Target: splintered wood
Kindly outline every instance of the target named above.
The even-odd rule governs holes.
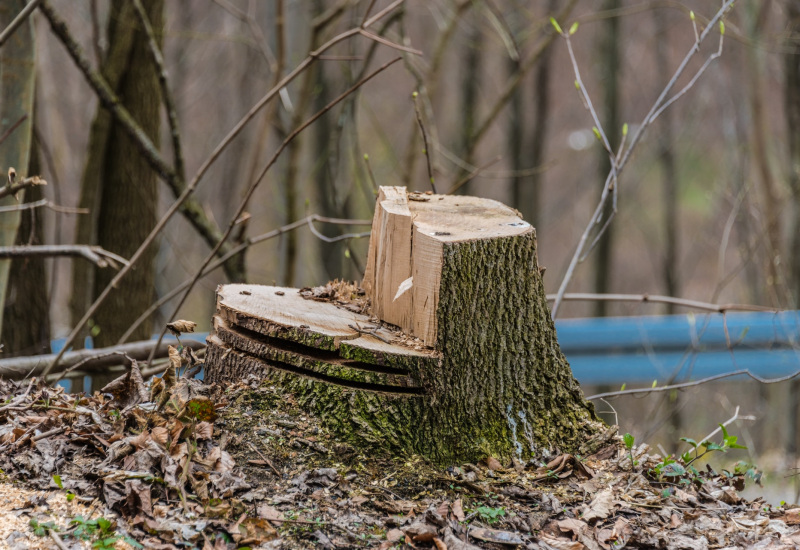
[[[517,211],[493,200],[464,196],[452,196],[409,193],[402,187],[381,187],[377,202],[363,287],[371,301],[373,314],[381,320],[398,326],[404,331],[421,339],[429,346],[435,346],[438,332],[437,317],[444,244],[511,237],[533,232],[533,228],[520,218]]]

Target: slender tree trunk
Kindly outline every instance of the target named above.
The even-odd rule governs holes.
[[[615,13],[603,24],[604,30],[600,39],[600,76],[604,92],[602,109],[603,125],[612,148],[618,146],[621,130],[619,90],[621,79],[620,36],[620,19]],[[595,293],[606,293],[610,291],[611,274],[613,267],[613,257],[614,223],[610,223],[598,244],[595,278]],[[601,149],[600,170],[600,181],[605,181],[607,175],[611,170],[611,163],[607,152]],[[595,304],[595,316],[601,317],[607,315],[607,302],[598,300]],[[603,7],[603,11],[618,10],[622,4],[621,0],[605,0]],[[612,203],[608,201],[604,213],[604,220],[612,214]]]
[[[792,234],[791,273],[792,280],[791,289],[794,295],[794,307],[800,307],[800,0],[787,0],[786,4],[788,25],[787,34],[790,38],[784,58],[785,78],[784,90],[785,94],[785,105],[789,154],[789,187],[792,194],[792,199],[794,223]]]
[[[16,129],[5,138],[0,148],[0,185],[4,185],[8,169],[12,167],[16,169],[18,176],[25,177],[28,168],[32,137],[35,84],[35,49],[33,24],[30,16],[13,34],[0,49],[0,135],[17,125]],[[0,245],[6,246],[14,245],[21,218],[21,212],[7,212],[0,215]],[[23,0],[4,0],[0,5],[0,28],[4,29],[25,6],[27,2]],[[5,304],[11,264],[11,260],[0,261],[0,304]],[[13,195],[0,200],[0,207],[16,204],[17,200]],[[3,320],[0,316],[0,333],[4,329]]]
[[[513,187],[515,206],[531,224],[538,227],[541,207],[541,187],[544,179],[541,168],[544,164],[550,107],[550,87],[552,59],[552,47],[548,46],[542,55],[534,74],[533,105],[533,119],[531,125],[531,131],[528,161],[527,165],[535,170],[530,176],[522,177],[515,177]],[[554,14],[558,6],[559,0],[548,0],[547,15]],[[514,102],[519,90],[515,90]],[[518,169],[523,168],[521,161]]]
[[[758,176],[758,184],[762,192],[762,202],[766,248],[767,252],[764,265],[767,276],[766,285],[767,295],[770,305],[777,307],[785,307],[787,303],[786,289],[778,263],[781,251],[780,199],[776,182],[769,161],[770,130],[768,125],[763,86],[763,52],[756,48],[747,48],[747,62],[750,76],[747,80],[749,88],[751,119],[751,149]],[[745,8],[746,19],[749,30],[749,38],[755,42],[759,40],[766,19],[769,2],[757,4],[748,4]]]
[[[98,106],[90,131],[88,152],[81,183],[79,207],[87,209],[90,213],[78,217],[76,223],[76,243],[85,244],[98,244],[98,225],[105,172],[105,162],[112,129],[112,118],[109,112]],[[133,47],[134,29],[130,23],[135,17],[132,1],[112,3],[107,30],[109,39],[109,44],[100,70],[111,88],[118,91]],[[93,301],[95,294],[95,267],[85,261],[72,262],[72,291],[69,304],[73,324],[77,324]],[[83,346],[83,338],[79,338],[74,345],[79,348]]]
[[[11,260],[8,289],[2,317],[7,320],[2,333],[3,357],[10,357],[22,355],[36,355],[50,353],[50,330],[48,282],[44,257],[31,257]],[[15,244],[43,244],[44,227],[41,209],[30,209],[22,212],[21,220]],[[31,151],[27,174],[41,174],[37,140],[33,139],[31,143]],[[24,202],[28,203],[37,201],[43,198],[43,188],[35,185],[26,192]]]
[[[660,116],[658,135],[658,155],[662,173],[662,192],[664,212],[663,216],[665,247],[663,273],[666,294],[670,296],[680,296],[680,287],[678,261],[679,232],[678,211],[678,184],[675,157],[673,149],[674,140],[673,131],[672,111],[668,109]],[[662,89],[666,85],[670,67],[668,58],[669,44],[664,10],[653,11],[657,39],[655,51],[657,73],[660,77],[657,88]],[[667,304],[666,314],[673,314],[676,310],[674,304]]]
[[[470,27],[462,61],[461,73],[463,77],[461,82],[460,117],[462,122],[458,137],[459,149],[459,154],[466,163],[473,164],[472,152],[474,136],[479,118],[478,107],[478,98],[482,73],[484,36],[480,24],[482,20],[480,11],[473,11],[470,23]],[[470,192],[471,183],[467,183],[460,188],[458,193],[463,194]],[[463,168],[457,180],[460,180],[470,172]]]
[[[157,175],[139,153],[127,134],[112,121],[108,132],[109,140],[99,164],[102,176],[97,215],[97,244],[124,257],[130,257],[155,225],[158,200]],[[148,51],[147,39],[136,18],[117,20],[112,16],[109,22],[109,40],[113,51],[118,31],[122,36],[132,31],[118,28],[134,24],[129,54],[118,59],[119,66],[108,66],[108,71],[119,74],[117,92],[124,104],[157,147],[159,143],[160,111],[160,91],[156,68]],[[109,296],[96,315],[94,344],[99,347],[113,345],[130,325],[152,301],[154,290],[154,269],[155,247],[151,247],[126,279],[123,286]],[[160,38],[163,31],[164,0],[145,0],[143,4],[156,34]],[[96,268],[94,297],[102,291],[114,275],[113,270]],[[152,332],[151,323],[145,322],[140,325],[130,339],[137,340],[149,338]],[[124,10],[130,2],[126,1],[119,9]],[[99,153],[90,150],[90,156]]]
[[[800,0],[786,0],[787,24],[787,35],[791,38],[784,57],[785,77],[785,106],[789,152],[789,187],[791,191],[794,220],[791,242],[791,288],[795,308],[800,307]],[[799,445],[798,423],[800,419],[800,382],[794,380],[791,384],[787,452],[796,459]]]

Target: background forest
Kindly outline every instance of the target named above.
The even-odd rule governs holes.
[[[708,22],[730,2],[650,0],[432,0],[428,1],[310,0],[48,0],[2,46],[0,149],[3,169],[14,165],[20,178],[40,174],[49,184],[25,190],[24,202],[47,201],[48,207],[2,213],[4,244],[91,244],[129,260],[187,187],[194,192],[85,324],[81,320],[118,271],[75,257],[24,257],[2,262],[9,271],[1,335],[6,355],[47,353],[51,338],[65,337],[76,327],[94,336],[96,346],[147,338],[175,316],[196,320],[207,331],[217,284],[230,280],[298,286],[362,277],[376,185],[393,185],[490,197],[515,207],[536,227],[547,292],[557,292],[610,172],[609,154],[592,129],[599,127],[614,151],[633,135]],[[617,182],[617,214],[584,262],[577,265],[567,292],[660,294],[709,302],[750,304],[797,310],[800,283],[800,0],[740,0],[724,16],[724,40],[715,24],[668,95],[687,90],[649,126]],[[785,471],[793,465],[796,435],[788,395],[800,393],[794,382],[768,387],[738,382],[710,386],[654,401],[615,402],[621,425],[648,414],[652,425],[637,424],[638,440],[673,442],[729,418],[735,406],[759,416],[748,444],[769,468]],[[558,317],[686,313],[675,305],[590,301],[563,303]],[[401,58],[305,126],[310,117],[397,56]],[[122,105],[145,139],[131,138],[131,126],[101,107],[102,94],[107,105]],[[27,3],[15,0],[0,5],[0,28],[5,28]],[[225,259],[186,294],[172,292],[221,257]],[[568,40],[554,31],[551,16],[566,30],[580,23]],[[241,132],[224,141],[243,119]]]

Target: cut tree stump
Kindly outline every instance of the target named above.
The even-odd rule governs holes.
[[[341,436],[357,444],[369,443],[405,453],[417,453],[441,464],[475,461],[489,456],[526,459],[556,450],[589,455],[614,434],[596,418],[592,405],[586,402],[558,345],[537,261],[535,231],[516,211],[495,201],[471,197],[407,193],[404,188],[382,187],[376,208],[363,287],[372,309],[359,314],[351,301],[358,293],[339,284],[339,299],[308,299],[319,293],[259,285],[220,285],[213,332],[208,339],[206,379],[212,382],[231,382],[254,376],[282,386],[300,405],[318,414]]]

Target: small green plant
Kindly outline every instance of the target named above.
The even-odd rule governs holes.
[[[628,453],[631,464],[631,471],[638,463],[638,461],[635,461],[633,457],[632,451],[635,441],[634,435],[627,433],[623,435],[623,440]]]
[[[712,452],[719,451],[724,453],[732,449],[746,449],[747,447],[737,443],[738,437],[734,436],[728,434],[727,430],[723,424],[719,424],[721,430],[723,435],[723,439],[721,443],[717,444],[707,440],[698,444],[696,441],[690,438],[681,438],[681,440],[689,444],[693,449],[682,454],[681,459],[687,467],[704,456]],[[701,447],[704,451],[700,452]]]
[[[497,507],[481,506],[474,509],[474,511],[480,519],[489,524],[497,523],[500,519],[506,515],[505,509],[502,507]]]
[[[57,531],[59,530],[53,521],[50,521],[43,523],[38,522],[37,520],[32,518],[29,522],[29,524],[33,530],[34,534],[41,537],[48,535],[50,531]]]
[[[90,520],[79,515],[70,520],[70,525],[74,527],[70,534],[73,538],[86,541],[93,540],[91,547],[100,550],[110,550],[114,548],[117,541],[122,540],[134,548],[144,548],[141,544],[129,537],[116,534],[115,526],[112,521],[102,517]]]
[[[691,449],[681,454],[679,462],[671,456],[663,458],[661,462],[651,469],[651,473],[655,475],[660,483],[667,478],[680,484],[687,485],[700,479],[700,474],[693,464],[701,458],[712,452],[726,452],[732,449],[746,449],[746,447],[737,443],[738,437],[730,435],[723,424],[719,424],[723,437],[721,443],[716,443],[706,440],[699,443],[691,438],[682,437],[681,440],[690,445]],[[753,477],[757,470],[753,467]]]
[[[64,489],[62,481],[60,475],[53,475],[52,478],[53,482],[57,485],[59,489]],[[74,492],[68,489],[65,494],[66,500],[70,503],[76,496]]]

